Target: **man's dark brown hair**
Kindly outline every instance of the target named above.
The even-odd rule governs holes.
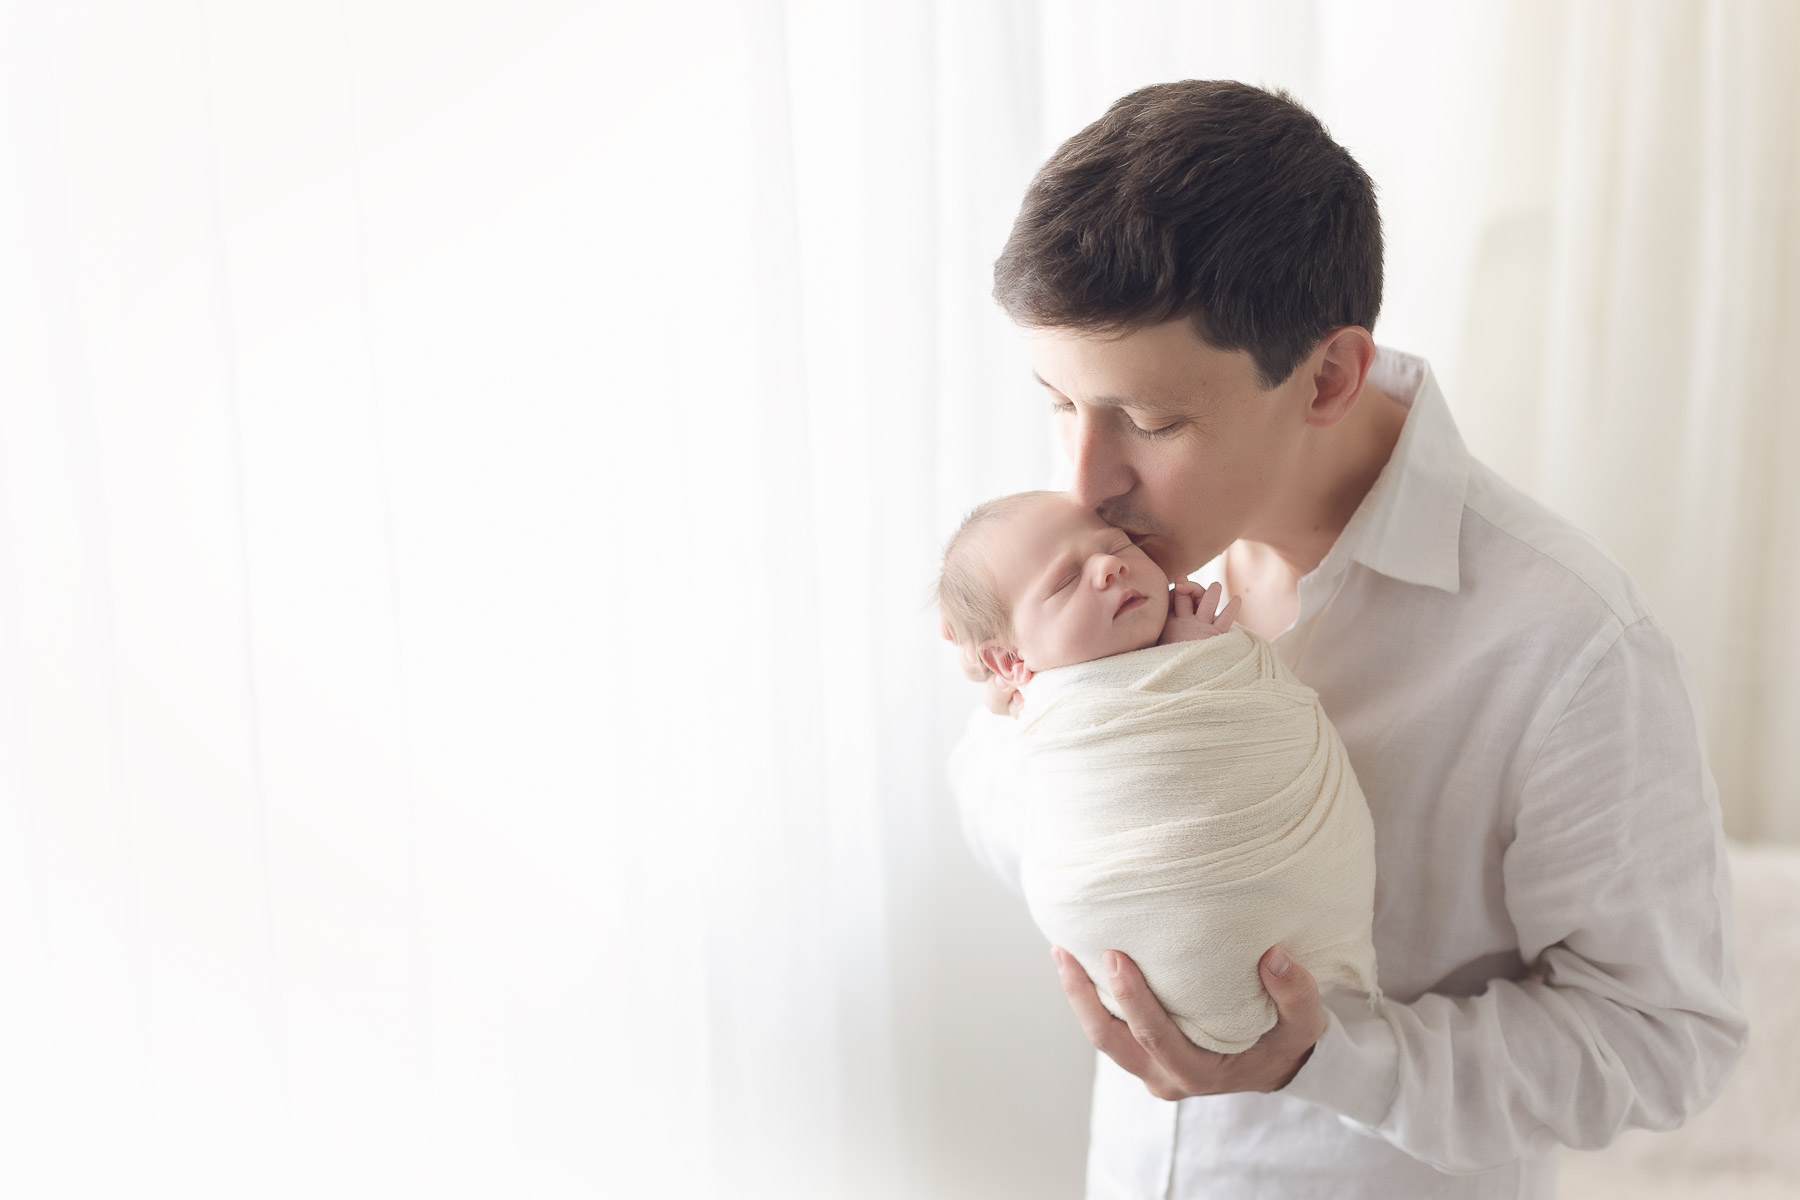
[[[1125,333],[1187,314],[1202,340],[1221,350],[1248,350],[1266,388],[1286,380],[1328,330],[1352,324],[1372,331],[1382,299],[1382,240],[1373,182],[1312,114],[1286,94],[1231,81],[1193,80],[1145,87],[1116,101],[1101,118],[1063,143],[1034,177],[995,270],[995,298],[1020,325]]]

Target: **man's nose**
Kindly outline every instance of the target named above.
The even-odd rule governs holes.
[[[1097,508],[1102,502],[1132,490],[1132,478],[1129,468],[1114,443],[1103,415],[1079,413],[1066,426],[1065,449],[1072,466],[1069,494],[1075,502],[1086,508]]]

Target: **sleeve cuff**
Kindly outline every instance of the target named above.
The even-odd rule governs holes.
[[[1324,997],[1328,1026],[1299,1072],[1277,1094],[1299,1098],[1339,1114],[1347,1122],[1371,1132],[1388,1116],[1398,1085],[1398,1042],[1385,1016],[1371,1010],[1366,996],[1356,992],[1332,991]]]

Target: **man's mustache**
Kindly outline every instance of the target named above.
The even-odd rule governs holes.
[[[1107,524],[1125,531],[1135,539],[1159,534],[1161,531],[1154,522],[1146,520],[1131,512],[1114,512],[1101,508],[1096,510],[1096,515]]]

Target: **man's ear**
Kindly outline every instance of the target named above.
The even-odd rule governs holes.
[[[982,643],[979,651],[981,660],[993,673],[1014,688],[1020,688],[1031,679],[1033,672],[1026,665],[1016,649],[1005,645],[996,639],[990,639]]]
[[[1326,427],[1335,424],[1350,412],[1360,394],[1376,355],[1376,347],[1368,331],[1358,326],[1348,326],[1333,331],[1320,343],[1316,364],[1310,364],[1314,393],[1307,415],[1308,425]]]

